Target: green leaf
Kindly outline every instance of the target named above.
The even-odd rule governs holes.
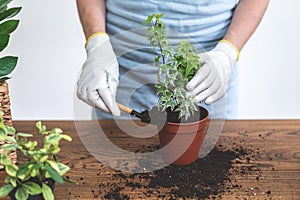
[[[194,66],[190,63],[188,63],[186,67],[185,73],[188,75],[188,73],[189,75],[191,71],[193,67]]]
[[[3,77],[1,78],[0,79],[0,83],[4,82],[5,81],[10,79],[12,77]]]
[[[36,177],[37,175],[38,170],[34,170],[36,169],[32,170],[31,175],[31,177]]]
[[[61,138],[62,138],[70,142],[72,141],[72,138],[68,135],[61,134]]]
[[[5,183],[12,185],[13,187],[17,187],[17,179],[13,177],[7,176],[5,180]]]
[[[34,195],[40,194],[42,191],[41,187],[37,184],[33,182],[27,182],[22,185],[27,188],[29,193],[29,194]]]
[[[0,34],[10,34],[15,31],[19,24],[19,20],[10,20],[6,21],[0,24]]]
[[[32,141],[31,144],[30,150],[34,150],[35,148],[38,144],[38,142],[36,141]],[[42,151],[41,150],[41,152],[42,152]]]
[[[30,151],[34,151],[35,147],[38,145],[37,141],[29,141],[28,143],[24,144],[24,148],[25,147]],[[40,155],[40,152],[39,153]]]
[[[62,138],[62,136],[58,134],[53,134],[45,137],[47,145],[48,144],[53,144],[58,143],[61,138]]]
[[[0,52],[4,50],[7,46],[9,41],[10,36],[6,34],[0,34]]]
[[[0,9],[2,9],[2,8],[7,6],[12,0],[0,0]]]
[[[49,157],[48,155],[45,155],[41,157],[39,161],[41,163],[45,162],[45,160],[46,162]]]
[[[0,163],[4,164],[2,165],[7,165],[8,159],[7,154],[2,153],[1,156],[1,162]]]
[[[14,127],[9,126],[5,126],[5,127],[7,131],[8,132],[12,135],[16,135],[15,134],[16,131]]]
[[[5,76],[9,74],[15,69],[17,62],[18,58],[16,57],[11,56],[7,56],[0,59],[0,77],[3,76]]]
[[[13,150],[17,149],[18,145],[14,144],[4,144],[3,146],[2,144],[2,149],[7,150]]]
[[[48,160],[47,163],[55,170],[59,173],[60,171],[60,169],[57,162],[50,160]]]
[[[42,123],[43,122],[39,121],[37,123],[36,121],[36,126],[40,131],[42,128]]]
[[[45,200],[54,200],[54,197],[53,192],[49,186],[44,183],[42,185],[42,190],[43,196]]]
[[[38,121],[36,124],[37,129],[38,127],[39,133],[43,135],[48,134],[47,130],[45,129],[48,128],[44,125],[43,125],[41,121]]]
[[[17,133],[16,136],[19,137],[19,136],[24,137],[33,137],[33,135],[28,133]]]
[[[56,147],[55,145],[51,151],[51,154],[54,155],[60,152],[61,149],[56,145]]]
[[[59,174],[62,175],[63,175],[71,169],[68,167],[68,166],[61,163],[58,163],[59,170]]]
[[[9,184],[10,185],[5,185],[0,188],[0,197],[4,197],[8,195],[14,188],[13,186]]]
[[[15,198],[18,200],[24,200],[28,199],[29,196],[28,189],[22,186],[23,187],[21,187],[16,191]]]
[[[166,14],[155,14],[155,16],[158,20],[159,19],[165,15]]]
[[[30,156],[44,156],[45,154],[45,153],[39,150],[28,150],[26,153]],[[32,144],[34,143],[33,141]]]
[[[27,164],[22,165],[19,169],[16,174],[16,178],[17,177],[22,180],[23,180],[31,173],[31,169],[33,164],[29,163],[25,163]]]
[[[22,139],[18,139],[18,141],[19,145],[23,145],[27,143],[28,139],[27,141],[27,138],[20,138]]]
[[[6,141],[7,137],[7,133],[5,129],[0,127],[0,141]]]
[[[0,13],[2,13],[6,11],[7,10],[7,6],[3,6],[5,7],[0,8]],[[0,6],[1,6],[1,5],[0,4]]]
[[[61,175],[54,169],[49,165],[47,165],[46,164],[45,169],[50,175],[52,179],[61,184],[63,183],[63,179]]]
[[[55,133],[59,134],[63,133],[62,129],[58,128],[55,128],[51,130],[51,133]]]
[[[148,16],[146,20],[144,22],[144,26],[145,26],[150,23],[153,19],[154,18],[154,14],[149,16]]]
[[[18,14],[21,10],[23,8],[19,7],[13,7],[15,8],[11,8],[0,14],[0,21],[5,20],[3,19],[7,19],[13,17]]]
[[[14,177],[16,177],[16,175],[18,168],[17,166],[11,163],[9,165],[8,163],[5,167],[5,170],[8,175]]]
[[[48,178],[46,179],[51,178],[51,176],[47,171],[45,174],[45,178]]]
[[[43,166],[39,163],[34,163],[32,166],[32,170],[41,168]]]

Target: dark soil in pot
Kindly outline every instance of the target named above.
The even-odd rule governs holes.
[[[200,121],[202,120],[208,116],[208,111],[204,108],[199,106],[192,116],[187,119],[187,120],[179,118],[179,112],[177,111],[172,111],[169,107],[166,111],[167,115],[167,122],[178,123],[190,123]],[[173,109],[176,110],[176,109],[177,108]]]
[[[41,194],[35,195],[29,195],[29,196],[28,200],[44,200],[42,193]],[[53,191],[55,187],[55,181],[52,179],[45,179],[47,180],[43,183],[46,183],[52,190]],[[11,199],[12,200],[16,200],[15,195],[16,192],[19,187],[18,187],[14,189],[9,195]],[[32,178],[27,181],[29,182],[33,182],[37,184],[42,187],[42,183],[36,178]]]

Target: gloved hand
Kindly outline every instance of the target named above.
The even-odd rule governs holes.
[[[119,69],[118,62],[110,42],[109,38],[106,34],[101,33],[95,34],[89,38],[86,45],[87,59],[83,65],[81,74],[79,79],[77,83],[77,94],[78,98],[82,100],[88,104],[96,107],[106,112],[111,113],[115,116],[120,116],[120,111],[115,100],[118,83]]]
[[[216,46],[215,48],[208,52],[203,53],[199,54],[200,59],[204,64],[198,71],[192,79],[187,83],[186,87],[187,91],[186,96],[191,97],[195,103],[205,100],[205,104],[210,104],[218,100],[224,96],[228,88],[230,80],[232,69],[239,57],[239,52],[237,48],[230,42],[226,40],[221,40]]]

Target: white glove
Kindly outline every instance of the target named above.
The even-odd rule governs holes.
[[[120,111],[115,100],[118,83],[119,73],[119,67],[118,62],[112,47],[108,36],[103,34],[97,34],[88,41],[86,47],[87,55],[87,59],[83,65],[81,74],[79,79],[77,83],[77,97],[92,106],[95,106],[100,109],[106,112],[111,113],[115,116],[120,116]]]
[[[205,104],[210,104],[218,100],[224,96],[228,88],[230,80],[232,69],[238,59],[239,53],[238,49],[232,44],[228,41],[223,41],[219,42],[215,48],[208,52],[199,54],[200,59],[204,64],[198,71],[192,79],[188,82],[186,86],[187,92],[186,96],[191,97],[195,103],[205,100]]]

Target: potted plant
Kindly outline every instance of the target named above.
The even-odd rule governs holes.
[[[27,199],[32,200],[53,200],[54,198],[53,191],[55,182],[62,183],[66,180],[70,181],[62,176],[69,170],[69,167],[57,161],[57,155],[60,151],[59,143],[63,139],[69,141],[73,140],[70,136],[63,134],[61,129],[55,128],[51,130],[47,130],[45,125],[43,125],[40,121],[35,124],[39,131],[39,135],[43,140],[42,144],[37,144],[39,143],[28,139],[34,135],[26,133],[16,133],[15,129],[12,127],[4,125],[3,118],[2,119],[3,113],[0,113],[0,141],[4,141],[7,143],[1,146],[2,152],[0,160],[1,163],[4,167],[7,174],[5,181],[5,185],[0,188],[0,197],[9,195],[12,199],[23,200]],[[10,152],[17,149],[20,153],[19,154],[22,159],[22,165],[16,166],[8,157]]]
[[[167,112],[167,121],[162,129],[159,133],[159,137],[162,148],[162,153],[165,160],[175,165],[186,165],[191,163],[198,159],[198,155],[201,147],[205,132],[205,128],[208,120],[208,111],[194,103],[191,98],[187,98],[185,87],[188,81],[190,81],[198,70],[203,64],[197,54],[194,46],[187,41],[180,42],[176,50],[169,43],[164,23],[160,18],[164,15],[162,14],[152,14],[145,20],[144,25],[151,23],[151,26],[147,29],[146,36],[152,46],[157,54],[154,59],[154,65],[159,67],[157,85],[156,83],[157,93],[160,97],[158,103],[158,108],[163,112]]]
[[[5,56],[0,58],[0,101],[1,103],[0,110],[4,112],[4,116],[5,124],[12,126],[9,95],[8,94],[8,86],[6,82],[10,77],[6,77],[15,69],[19,57],[13,56]],[[0,7],[0,52],[2,52],[8,45],[10,39],[10,35],[16,30],[19,24],[19,20],[11,19],[13,17],[17,15],[21,11],[21,7],[15,7],[9,9],[7,5],[13,0],[2,0]]]
[[[5,56],[0,58],[0,111],[4,112],[3,118],[6,125],[12,126],[12,119],[10,106],[10,102],[8,85],[6,81],[10,78],[6,76],[8,75],[14,70],[17,64],[18,58],[14,56]],[[19,24],[19,20],[11,19],[13,17],[17,15],[21,11],[21,7],[16,7],[8,8],[8,4],[13,0],[2,0],[0,4],[0,52],[2,52],[8,45],[10,38],[11,33],[15,31]],[[16,152],[11,152],[9,158],[16,162],[17,158]],[[0,142],[0,147],[4,144]],[[2,167],[0,164],[0,169]],[[0,153],[1,156],[1,150]]]

